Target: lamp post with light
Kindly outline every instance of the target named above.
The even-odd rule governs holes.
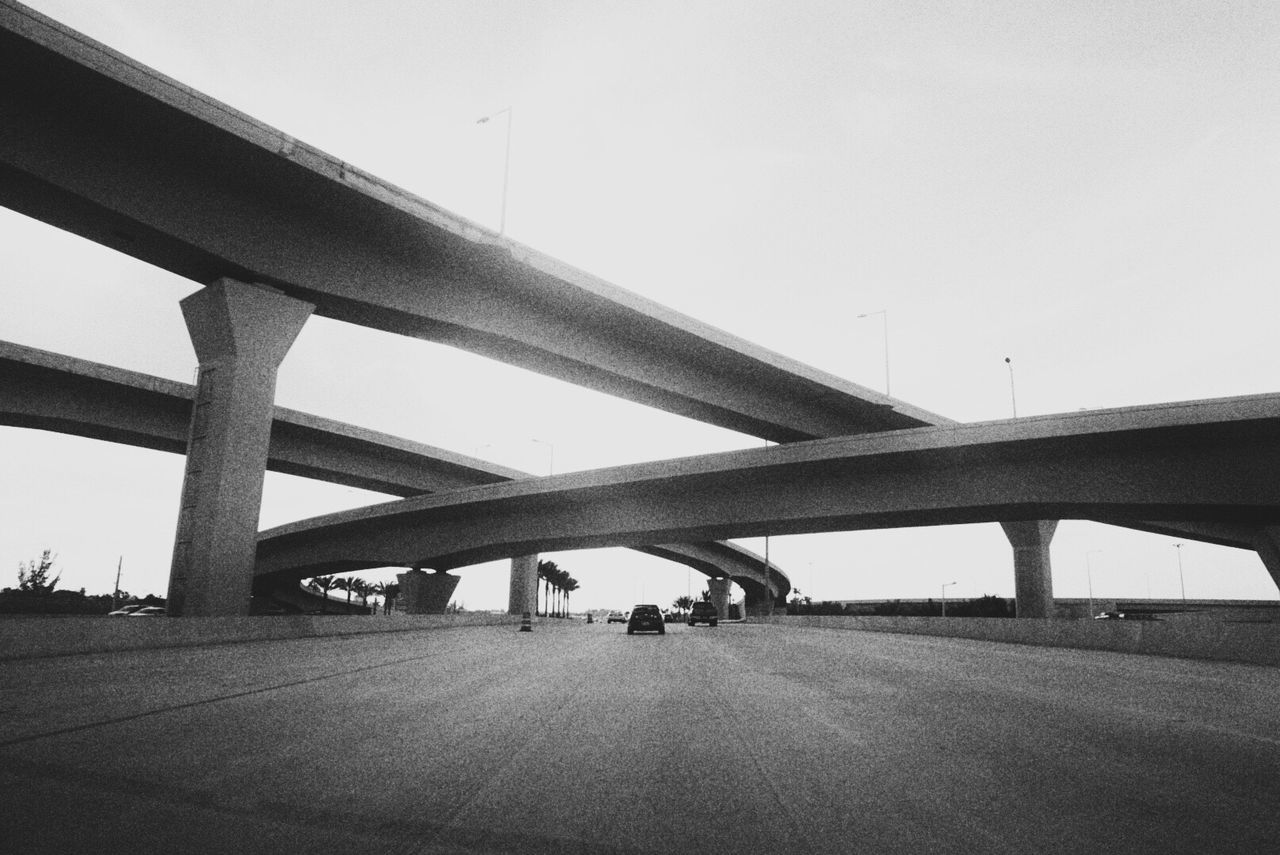
[[[1014,374],[1012,366],[1011,358],[1005,357],[1005,361],[1008,367],[1010,383],[1012,409],[1013,417],[1017,419],[1016,402],[1016,394],[1014,380]]]
[[[1091,572],[1091,558],[1092,554],[1100,553],[1103,550],[1091,550],[1086,553],[1086,567],[1088,587],[1089,603],[1089,615],[1092,619],[1094,615],[1094,602],[1092,589]]]
[[[1183,575],[1183,568],[1181,554],[1181,550],[1184,544],[1180,542],[1173,545],[1177,551],[1178,564],[1182,601],[1186,603],[1185,583]]]
[[[941,616],[945,618],[946,612],[946,588],[954,585],[957,583],[953,581],[954,582],[944,583],[941,587]]]
[[[506,114],[507,119],[506,140],[504,160],[504,170],[500,224],[499,235],[505,234],[505,223],[507,204],[507,195],[509,179],[509,170],[513,116],[513,108],[509,106],[490,115],[478,119],[476,124],[484,124],[501,115]]]

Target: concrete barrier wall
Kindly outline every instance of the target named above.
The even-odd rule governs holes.
[[[794,627],[827,628],[962,638],[1029,645],[1102,650],[1138,654],[1239,662],[1280,667],[1280,622],[1234,622],[1201,615],[1181,615],[1176,619],[1153,621],[1127,620],[1096,621],[1090,620],[899,617],[773,616],[769,622]]]
[[[0,621],[0,660],[144,649],[358,634],[436,629],[461,626],[519,624],[521,617],[476,613],[455,615],[303,616],[177,618],[140,618],[92,616],[6,617]]]

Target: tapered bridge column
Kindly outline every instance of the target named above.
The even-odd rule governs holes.
[[[204,616],[249,614],[260,507],[273,414],[277,368],[315,307],[269,288],[222,278],[180,302],[199,362],[199,373],[189,432],[186,466],[168,590],[168,612],[172,615]]]
[[[407,614],[444,614],[460,579],[443,571],[428,573],[418,568],[397,575],[400,586],[400,596],[403,603],[403,611]]]
[[[1054,616],[1054,603],[1051,572],[1050,543],[1055,532],[1058,520],[1037,520],[1033,521],[1001,522],[1002,526],[1013,548],[1014,560],[1016,607],[1016,616],[1020,618],[1045,618]]]
[[[732,580],[728,578],[713,578],[708,581],[711,602],[715,606],[719,619],[728,619],[728,610],[730,595],[730,588]]]
[[[532,615],[537,611],[537,593],[538,579],[537,575],[538,555],[533,555],[511,558],[511,566],[508,615],[521,615],[526,612]]]

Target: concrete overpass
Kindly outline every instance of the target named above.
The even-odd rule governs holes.
[[[195,386],[5,342],[0,342],[0,424],[52,431],[174,453],[185,453]],[[267,469],[404,497],[534,477],[527,473],[419,443],[277,406],[272,423]],[[729,578],[759,598],[767,581],[763,558],[735,544],[707,542],[638,545],[639,551],[689,566],[713,579]],[[775,597],[785,597],[791,586],[785,572],[771,563],[768,578]]]
[[[1041,520],[1071,518],[1126,523],[1150,520],[1245,527],[1266,532],[1274,544],[1280,524],[1280,395],[1265,395],[954,426],[921,428],[688,458],[481,487],[334,514],[269,530],[259,537],[258,573],[304,577],[338,566],[408,563],[444,570],[507,554],[553,549],[632,545],[659,540],[702,540],[774,534],[984,522],[1038,525]],[[1045,564],[1041,580],[1028,580],[1042,601],[1024,604],[1051,615],[1052,593]],[[1280,572],[1267,566],[1279,586]]]
[[[6,83],[0,95],[0,204],[200,283],[225,277],[268,285],[291,298],[313,305],[315,314],[448,345],[711,424],[780,442],[937,423],[941,417],[788,359],[659,305],[494,233],[275,130],[10,0],[0,0],[0,67]]]
[[[796,362],[658,305],[489,231],[275,130],[9,0],[0,0],[0,70],[8,84],[0,92],[0,204],[210,286],[182,303],[201,364],[200,387],[171,573],[170,599],[174,613],[235,614],[252,571],[261,478],[271,443],[275,370],[307,317],[315,313],[382,330],[437,341],[681,415],[782,443],[952,423],[942,417]],[[1021,599],[1040,600],[1021,580],[1045,576],[1053,522],[1006,519]],[[1272,568],[1280,561],[1267,530],[1246,526],[1201,530],[1216,538],[1248,538]]]
[[[222,614],[240,611],[242,598],[234,593],[252,574],[256,511],[270,438],[276,368],[310,313],[447,344],[694,419],[782,442],[935,423],[940,417],[800,364],[658,305],[493,233],[293,139],[9,0],[0,0],[0,69],[9,83],[0,94],[0,204],[210,286],[182,302],[201,368],[169,593],[171,613]]]

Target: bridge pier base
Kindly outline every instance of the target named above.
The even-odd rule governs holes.
[[[1000,523],[1013,548],[1015,578],[1016,616],[1020,618],[1045,618],[1054,616],[1054,607],[1051,572],[1050,543],[1058,525],[1058,520],[1032,520]]]
[[[779,605],[775,599],[772,603],[763,585],[753,584],[743,584],[744,600],[743,606],[745,613],[744,617],[770,617],[779,610]],[[785,613],[785,605],[782,605],[783,613]]]
[[[712,603],[716,609],[718,617],[722,620],[727,619],[730,594],[730,587],[732,580],[728,578],[710,578],[708,584]]]
[[[180,303],[200,366],[188,437],[187,457],[169,582],[167,608],[170,615],[205,616],[249,615],[261,499],[273,416],[277,369],[315,306],[286,296],[274,289],[221,278]]]
[[[404,573],[396,574],[400,587],[400,596],[405,614],[444,614],[460,579],[443,571],[425,572],[417,567]]]
[[[537,569],[539,557],[536,554],[511,558],[511,567],[508,614],[512,615],[533,614],[537,612],[537,590],[538,584]]]

